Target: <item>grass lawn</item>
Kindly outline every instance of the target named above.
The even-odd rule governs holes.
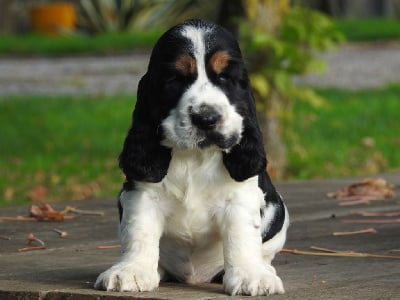
[[[317,109],[303,103],[297,103],[294,108],[294,122],[289,125],[287,139],[290,163],[288,173],[290,178],[304,179],[309,178],[324,178],[344,176],[365,175],[394,170],[400,170],[400,137],[398,112],[400,111],[400,85],[380,89],[372,90],[351,91],[331,89],[322,89],[317,91],[328,100],[328,107],[321,109]]]
[[[144,32],[125,32],[103,33],[92,36],[74,35],[59,37],[51,37],[39,34],[13,35],[0,35],[0,53],[4,54],[23,55],[41,55],[54,56],[80,54],[105,54],[114,53],[120,51],[128,51],[144,49],[150,49],[161,35],[163,31],[158,29]]]
[[[123,95],[110,97],[94,98],[46,97],[15,97],[0,100],[0,116],[2,132],[0,143],[0,204],[23,203],[28,199],[42,199],[51,200],[80,199],[88,197],[116,196],[123,180],[118,167],[118,156],[126,133],[130,125],[130,116],[136,97]]]
[[[30,199],[60,200],[96,197],[115,197],[119,191],[123,178],[119,170],[117,159],[126,133],[130,124],[130,117],[135,97],[127,95],[93,98],[49,97],[33,97],[27,96],[0,99],[0,119],[2,131],[0,142],[0,206],[21,203],[25,203]],[[398,111],[400,111],[400,86],[393,86],[379,90],[354,91],[336,90],[318,90],[328,101],[328,106],[323,109],[316,109],[302,103],[297,103],[294,108],[294,120],[286,129],[289,152],[290,164],[288,170],[288,179],[321,178],[360,175],[392,170],[400,168],[400,140]]]
[[[370,18],[358,19],[352,18],[354,19],[336,19],[335,22],[339,30],[344,33],[348,41],[366,41],[381,40],[400,39],[400,20],[387,18]]]

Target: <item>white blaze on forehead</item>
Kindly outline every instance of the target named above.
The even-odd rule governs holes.
[[[205,59],[206,49],[205,45],[204,38],[205,33],[209,32],[209,29],[205,28],[197,28],[192,26],[188,26],[183,29],[182,34],[185,37],[190,40],[193,46],[193,54],[197,63],[197,72],[198,76],[197,81],[204,82],[208,81],[205,64]]]

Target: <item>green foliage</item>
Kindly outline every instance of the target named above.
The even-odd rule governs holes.
[[[343,40],[343,36],[336,28],[332,20],[326,16],[318,12],[302,7],[294,7],[290,9],[275,33],[266,32],[252,27],[251,23],[243,23],[241,41],[243,51],[247,61],[253,86],[260,99],[258,104],[259,108],[263,109],[263,103],[266,97],[272,89],[277,90],[283,98],[304,100],[317,105],[322,105],[322,99],[315,93],[311,89],[298,87],[292,84],[291,79],[292,76],[316,71],[322,71],[325,67],[325,63],[316,57],[316,52],[332,49],[337,42]]]
[[[347,39],[351,41],[362,41],[379,40],[400,39],[400,20],[396,19],[382,18],[371,18],[357,19],[354,18],[350,19],[339,19],[335,20],[335,24],[340,31],[343,32]]]
[[[196,15],[197,8],[201,6],[198,0],[165,0],[161,1],[157,0],[122,0],[118,1],[104,0],[80,0],[80,6],[79,25],[83,29],[93,33],[108,32],[114,32],[132,30],[141,30],[145,29],[169,26],[192,15]]]

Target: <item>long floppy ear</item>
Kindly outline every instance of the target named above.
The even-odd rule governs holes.
[[[231,177],[237,181],[242,181],[266,171],[266,157],[263,145],[262,133],[259,128],[257,121],[254,99],[249,88],[248,89],[246,99],[243,100],[245,105],[242,109],[239,108],[240,112],[244,119],[242,138],[239,144],[235,145],[229,152],[223,154],[223,162]]]
[[[171,156],[171,150],[161,145],[162,135],[162,128],[159,126],[161,122],[160,111],[159,105],[155,103],[157,96],[153,94],[158,90],[152,88],[148,73],[142,77],[139,83],[137,101],[133,115],[132,125],[125,140],[123,148],[119,158],[119,165],[125,174],[128,182],[136,181],[155,182],[160,182],[166,174],[168,169]]]

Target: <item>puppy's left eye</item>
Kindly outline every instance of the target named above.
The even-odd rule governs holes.
[[[221,73],[217,75],[217,80],[222,83],[229,81],[230,78],[228,74],[224,73]]]

